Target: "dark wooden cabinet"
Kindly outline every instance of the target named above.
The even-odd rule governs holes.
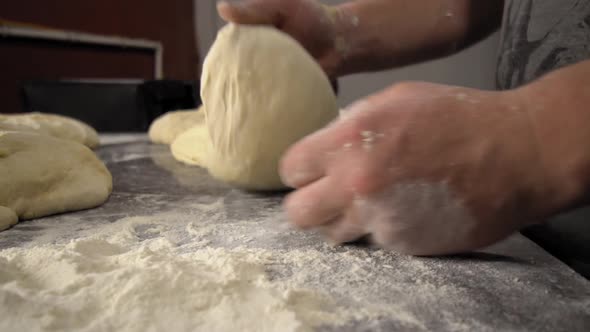
[[[199,72],[199,55],[196,47],[193,0],[176,0],[172,1],[150,0],[127,0],[123,1],[109,0],[59,0],[53,1],[22,0],[18,1],[0,1],[0,19],[3,24],[22,24],[102,35],[153,40],[163,44],[163,70],[164,78],[178,80],[197,80]],[[20,112],[22,108],[20,96],[23,83],[32,80],[47,80],[93,78],[112,79],[153,79],[155,75],[154,68],[154,54],[146,50],[30,39],[0,36],[0,112]]]

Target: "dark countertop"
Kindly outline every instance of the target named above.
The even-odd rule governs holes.
[[[590,330],[590,283],[526,238],[518,234],[489,248],[465,255],[439,258],[419,258],[403,256],[377,249],[359,246],[330,247],[318,235],[289,228],[282,215],[280,204],[283,196],[246,193],[223,185],[209,177],[203,169],[183,165],[173,159],[166,146],[149,144],[145,135],[103,135],[103,146],[96,152],[111,171],[114,179],[114,191],[108,202],[99,208],[23,222],[6,232],[0,233],[0,249],[26,245],[36,241],[48,242],[76,237],[79,231],[102,227],[128,217],[149,217],[182,226],[186,220],[202,226],[203,246],[231,248],[257,248],[285,253],[297,251],[315,253],[314,263],[321,265],[305,275],[305,284],[331,294],[342,302],[361,307],[391,309],[391,314],[375,319],[361,319],[350,322],[346,328],[323,327],[319,330],[384,331],[400,330],[473,331],[521,330],[550,331],[577,331]],[[292,272],[289,266],[272,266],[269,273],[279,275]]]

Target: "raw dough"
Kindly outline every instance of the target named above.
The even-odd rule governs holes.
[[[186,131],[177,137],[171,145],[171,152],[175,159],[190,165],[206,165],[206,158],[209,154],[211,149],[211,142],[208,136],[207,126],[204,120],[201,123]]]
[[[18,218],[15,213],[11,209],[1,206],[0,207],[0,231],[4,230],[17,223],[18,222]]]
[[[22,219],[30,219],[58,213],[95,207],[103,203],[108,197],[112,189],[112,181],[111,174],[93,152],[86,147],[78,143],[29,132],[0,132],[0,230],[4,229],[15,223],[15,215]]]
[[[19,131],[34,132],[77,142],[85,145],[91,148],[96,148],[99,144],[99,140],[97,132],[94,129],[82,122],[68,117],[52,114],[40,113],[13,114],[0,114],[0,130],[9,131]]]
[[[199,109],[185,110],[168,112],[156,119],[151,125],[149,129],[149,135],[150,139],[153,143],[170,145],[178,136],[190,128],[197,124],[204,122],[204,113],[200,107]]]
[[[207,134],[202,133],[202,128],[178,138],[188,141],[175,144],[175,157],[182,156],[181,160],[195,162],[207,168],[213,177],[239,187],[256,190],[273,190],[285,188],[278,174],[278,161],[287,148],[303,137],[321,128],[337,116],[336,99],[328,79],[317,63],[294,39],[274,28],[259,26],[244,26],[229,24],[221,30],[205,61],[203,70],[201,95],[204,102]],[[188,135],[194,135],[192,145],[188,140]],[[210,142],[199,141],[208,138]],[[200,149],[209,145],[210,149]]]

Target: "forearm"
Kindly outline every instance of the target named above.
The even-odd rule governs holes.
[[[443,0],[439,1],[387,0],[358,0],[345,3],[333,8],[332,15],[336,28],[335,55],[339,59],[337,73],[341,75],[362,71],[371,71],[405,65],[447,55],[457,51],[484,37],[497,28],[501,21],[503,0]]]
[[[590,187],[590,60],[588,60],[556,71],[525,87],[516,90],[512,93],[520,94],[523,104],[529,115],[535,135],[542,165],[532,165],[532,167],[543,167],[547,177],[547,187],[552,189],[548,196],[548,200],[540,216],[548,216],[584,202]]]

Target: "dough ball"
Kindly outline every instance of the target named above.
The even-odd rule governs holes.
[[[7,229],[18,222],[18,218],[15,213],[11,209],[1,206],[0,207],[0,231]]]
[[[195,160],[207,167],[212,176],[236,186],[253,190],[275,190],[285,188],[278,174],[279,160],[287,148],[305,136],[323,127],[338,115],[336,100],[328,78],[316,62],[299,43],[288,35],[272,27],[260,26],[244,26],[229,24],[220,31],[204,63],[201,93],[205,109],[207,135],[198,135],[210,138],[209,145],[195,141],[192,147],[188,142],[185,147],[200,155]],[[211,146],[208,150],[196,151],[203,146]]]
[[[36,218],[53,214],[96,207],[106,201],[112,190],[112,179],[111,175],[104,165],[89,148],[78,143],[35,133],[25,132],[0,132],[0,202],[0,228],[5,228],[16,222],[15,218],[26,219]]]
[[[40,113],[36,113],[13,114],[0,114],[0,130],[9,131],[19,131],[34,132],[55,137],[80,143],[92,148],[99,146],[99,140],[97,132],[91,127],[84,123],[75,119],[59,115]]]
[[[204,113],[201,108],[189,110],[177,111],[168,112],[162,115],[152,122],[148,132],[151,142],[158,144],[165,144],[169,145],[181,134],[193,126],[204,121]]]

